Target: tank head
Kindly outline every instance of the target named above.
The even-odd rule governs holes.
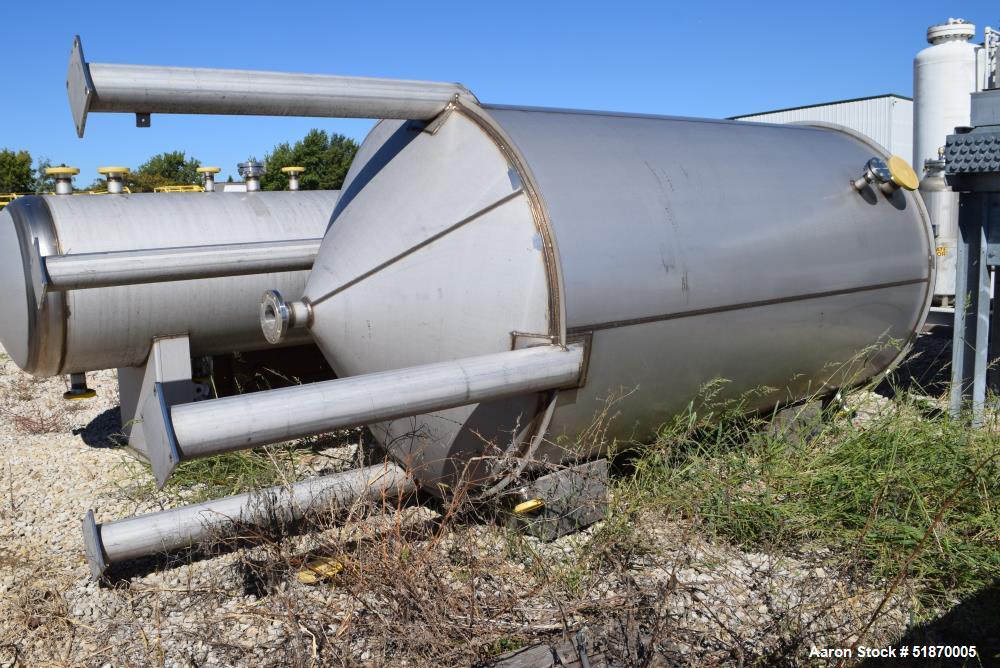
[[[949,41],[967,41],[973,38],[976,33],[976,26],[961,19],[948,18],[947,23],[930,26],[927,30],[927,41],[932,44],[937,44]]]

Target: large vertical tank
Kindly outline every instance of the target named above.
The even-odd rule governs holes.
[[[939,148],[944,145],[946,136],[953,133],[955,127],[968,125],[970,118],[970,93],[977,91],[977,53],[980,47],[970,42],[976,32],[975,25],[959,19],[949,19],[947,23],[928,27],[927,40],[931,45],[918,53],[914,60],[914,154],[913,165],[919,170],[927,160],[937,160]]]
[[[970,42],[976,31],[975,25],[959,19],[949,19],[947,23],[928,27],[927,40],[931,45],[918,53],[914,60],[914,166],[918,171],[924,168],[926,184],[920,186],[936,232],[938,266],[935,293],[939,300],[946,301],[954,294],[955,241],[957,230],[958,196],[947,187],[937,166],[938,152],[955,127],[968,125],[970,121],[970,94],[979,88],[977,61],[980,48]]]

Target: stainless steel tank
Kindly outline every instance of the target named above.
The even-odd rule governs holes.
[[[611,396],[626,395],[615,407],[608,438],[650,438],[663,421],[685,409],[708,380],[727,379],[720,398],[733,398],[766,386],[748,400],[747,409],[763,408],[860,381],[885,371],[919,332],[934,290],[934,240],[926,209],[917,194],[900,189],[890,194],[852,186],[868,160],[883,150],[848,130],[594,112],[490,106],[458,101],[434,121],[381,121],[364,142],[353,164],[303,295],[311,311],[310,331],[338,376],[346,377],[489,354],[543,342],[587,345],[586,373],[581,388],[494,400],[383,423],[373,428],[382,443],[426,482],[447,483],[497,453],[555,460],[598,454],[564,451],[598,414]]]
[[[262,291],[278,283],[293,293],[302,292],[307,270],[48,292],[39,307],[32,279],[33,255],[80,254],[319,238],[323,235],[338,195],[336,191],[235,194],[147,194],[96,196],[49,196],[20,198],[0,212],[0,300],[5,312],[0,321],[0,343],[20,368],[39,377],[108,368],[141,366],[146,359],[153,337],[188,333],[193,356],[208,355],[266,347],[255,312]],[[302,336],[289,343],[307,340]]]
[[[945,302],[950,301],[955,295],[956,263],[958,224],[958,196],[947,184],[944,177],[944,159],[926,161],[924,168],[924,175],[920,182],[919,191],[930,216],[935,235],[937,271],[935,283],[935,296]]]

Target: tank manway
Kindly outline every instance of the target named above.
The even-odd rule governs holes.
[[[276,521],[287,524],[301,520],[309,514],[363,500],[375,500],[383,497],[402,496],[414,490],[414,480],[402,469],[390,462],[251,493],[242,494],[104,524],[96,524],[93,512],[89,510],[83,521],[85,548],[92,575],[96,580],[116,563],[187,548],[207,540],[219,540],[249,527],[260,527]]]
[[[158,384],[148,400],[142,424],[153,474],[161,487],[180,462],[333,431],[485,401],[575,386],[581,379],[584,363],[584,345],[575,343],[566,348],[549,345],[425,365],[169,407],[164,397],[169,390]]]

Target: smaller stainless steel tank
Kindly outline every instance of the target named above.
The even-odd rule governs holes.
[[[39,302],[32,276],[32,264],[38,255],[47,256],[312,239],[322,238],[339,195],[336,190],[234,194],[181,193],[92,196],[35,196],[19,198],[0,212],[0,302],[4,315],[0,320],[0,343],[20,368],[39,377],[119,367],[137,367],[145,363],[153,337],[188,334],[193,356],[221,354],[267,347],[256,314],[261,293],[277,284],[295,295],[301,294],[309,271],[280,272],[49,292]],[[291,343],[309,340],[304,334]]]
[[[940,158],[936,160],[926,160],[924,167],[924,175],[920,183],[919,190],[931,220],[935,235],[935,253],[937,268],[934,293],[937,300],[946,304],[953,299],[955,291],[956,249],[958,226],[958,195],[951,190],[944,178],[944,160]]]

